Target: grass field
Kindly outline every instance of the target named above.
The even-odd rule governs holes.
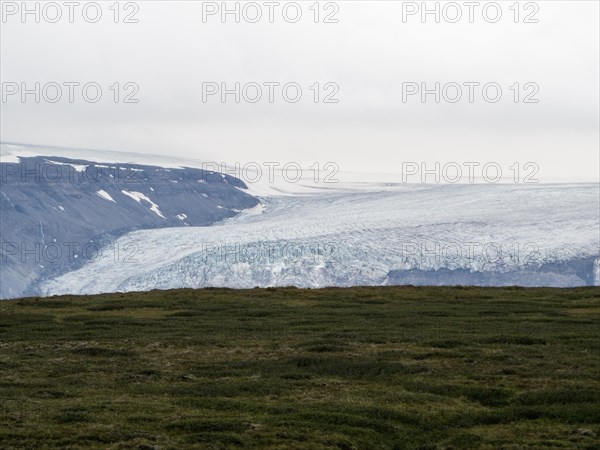
[[[221,289],[156,291],[83,297],[69,296],[0,302],[0,449],[96,448],[135,449],[236,448],[357,449],[563,448],[600,449],[600,288],[559,289],[384,287],[316,290],[284,289],[227,290]]]

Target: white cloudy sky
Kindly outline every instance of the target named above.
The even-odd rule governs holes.
[[[472,24],[465,17],[457,23],[422,23],[416,15],[402,22],[402,2],[353,1],[339,2],[338,23],[313,23],[310,2],[302,2],[304,17],[296,24],[287,23],[276,10],[274,24],[264,19],[257,23],[221,23],[217,16],[202,22],[202,2],[141,1],[136,24],[113,23],[109,3],[103,3],[103,18],[96,24],[87,23],[76,10],[74,24],[63,17],[58,23],[21,22],[18,15],[2,17],[0,75],[3,83],[98,82],[105,92],[99,103],[87,104],[76,89],[75,103],[21,102],[18,96],[7,97],[1,105],[1,137],[3,141],[164,154],[219,161],[337,162],[343,171],[396,172],[404,161],[496,161],[506,168],[513,162],[536,162],[541,180],[599,179],[599,3],[595,1],[540,1],[537,23],[514,23],[511,2],[501,2],[503,15],[498,23],[487,23],[477,9]],[[202,82],[298,82],[305,90],[300,103],[286,104],[277,89],[275,103],[220,103],[216,97],[202,103]],[[499,103],[486,103],[477,89],[475,103],[420,102],[416,96],[402,103],[402,83],[497,82],[504,90]],[[115,82],[135,82],[140,87],[137,104],[113,103],[109,87]],[[314,82],[339,84],[338,104],[313,103],[310,87]],[[516,82],[539,84],[538,104],[515,103],[509,87]]]

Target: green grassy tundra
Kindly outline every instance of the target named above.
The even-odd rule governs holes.
[[[239,290],[220,289],[155,291],[140,293],[32,298],[0,302],[0,448],[200,449],[204,448],[355,449],[489,449],[600,449],[600,288],[555,289],[428,287],[411,286],[307,290],[290,288]]]

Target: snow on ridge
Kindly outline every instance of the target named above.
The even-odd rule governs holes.
[[[75,171],[81,173],[85,171],[89,165],[81,164],[67,163],[55,161],[46,158],[46,162],[51,163],[49,164],[68,166],[73,167]]]
[[[166,217],[162,213],[159,208],[159,206],[155,203],[148,197],[144,194],[140,192],[134,191],[120,190],[123,194],[131,198],[139,203],[143,200],[151,205],[150,210],[161,218],[166,219]]]
[[[247,189],[237,188],[244,192],[257,197],[303,196],[333,192],[349,192],[397,190],[412,185],[402,181],[401,173],[365,173],[340,170],[328,178],[323,173],[320,180],[315,181],[313,171],[304,166],[301,178],[294,182],[287,181],[282,169],[278,168],[273,170],[274,180],[270,179],[269,171],[264,167],[253,170],[246,167],[241,171],[234,166],[241,164],[230,165],[220,157],[215,159],[180,157],[166,155],[100,150],[78,149],[0,142],[0,162],[18,163],[20,157],[30,157],[39,156],[68,158],[101,163],[142,165],[159,167],[165,170],[191,168],[206,170],[210,173],[215,173],[207,168],[218,166],[221,171],[237,178],[246,184]],[[598,179],[588,180],[568,181],[557,179],[546,179],[540,185],[553,183],[568,184],[597,183]],[[503,180],[498,184],[514,184],[510,177]],[[86,167],[82,165],[75,170],[82,170]],[[129,167],[129,171],[142,170]],[[206,180],[198,180],[199,183],[206,183]],[[476,183],[486,184],[479,179]],[[96,163],[96,167],[104,167]]]
[[[85,149],[35,145],[14,143],[10,142],[0,142],[0,162],[7,163],[20,163],[20,158],[39,157],[57,157],[87,161],[91,162],[115,164],[135,164],[165,168],[182,169],[187,167],[192,168],[201,168],[209,160],[177,157],[166,155],[150,154],[121,151]],[[127,170],[134,170],[130,168]]]

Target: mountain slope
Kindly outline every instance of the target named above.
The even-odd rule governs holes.
[[[238,214],[240,210],[256,206],[259,200],[245,192],[246,184],[228,175],[191,168],[168,168],[136,164],[106,163],[60,157],[31,156],[19,158],[19,162],[0,162],[0,230],[2,249],[2,262],[0,298],[12,297],[24,294],[41,279],[51,278],[84,265],[109,252],[116,261],[125,260],[136,249],[115,247],[110,250],[106,245],[132,230],[210,225]]]

